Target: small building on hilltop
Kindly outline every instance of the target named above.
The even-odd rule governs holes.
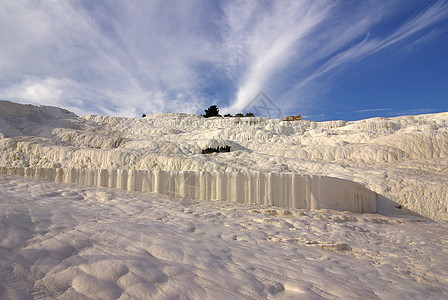
[[[301,121],[302,119],[301,115],[296,115],[298,116],[285,116],[284,121]]]

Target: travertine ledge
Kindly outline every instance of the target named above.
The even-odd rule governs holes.
[[[376,193],[355,182],[330,177],[292,174],[288,173],[222,173],[150,170],[98,169],[80,169],[9,167],[0,167],[0,173],[45,179],[58,182],[72,183],[145,192],[153,192],[202,201],[223,201],[275,206],[283,208],[302,209],[327,209],[345,210],[360,213],[376,213]]]

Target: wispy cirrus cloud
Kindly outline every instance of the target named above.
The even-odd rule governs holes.
[[[246,51],[248,58],[244,75],[241,78],[241,83],[236,95],[236,99],[228,109],[231,110],[240,110],[262,89],[265,84],[274,74],[287,65],[290,61],[295,59],[301,55],[300,51],[296,51],[299,45],[322,21],[328,13],[331,7],[327,2],[291,2],[287,5],[281,2],[273,2],[268,14],[263,14],[247,27],[245,34],[248,38],[248,42]],[[232,12],[235,10],[230,10],[229,19],[233,19]]]
[[[366,109],[354,111],[357,113],[374,112],[386,111],[390,111],[393,109],[389,108],[376,108],[372,109]]]
[[[335,44],[340,45],[345,45],[347,48],[340,51],[336,48],[328,47],[326,53],[333,53],[316,65],[314,70],[307,77],[300,81],[287,94],[289,98],[292,95],[299,95],[306,90],[307,86],[320,77],[324,75],[341,72],[352,65],[370,56],[402,41],[440,21],[448,17],[448,6],[445,2],[439,1],[424,10],[424,11],[405,21],[397,28],[383,36],[377,36],[370,34],[369,28],[374,29],[379,19],[368,19],[369,16],[378,14],[378,7],[374,8],[375,11],[363,11],[367,18],[361,18],[361,24],[353,24],[353,27],[361,29],[353,31],[350,37],[353,41],[362,38],[359,42],[348,44],[349,40],[345,39],[342,41],[337,34],[332,35],[333,40],[330,39],[329,45]],[[424,42],[436,37],[435,31],[432,31],[428,34],[424,35],[424,39],[419,37],[414,41],[419,42]],[[349,27],[349,24],[344,24],[343,27]]]
[[[142,112],[151,113],[182,109],[187,112],[197,112],[205,96],[198,92],[200,84],[194,66],[203,61],[213,60],[210,48],[211,42],[210,35],[195,29],[207,18],[204,5],[198,1],[170,3],[160,2],[140,3],[136,1],[110,3],[67,1],[42,1],[38,3],[33,1],[11,2],[2,1],[1,5],[0,28],[2,40],[6,42],[0,50],[3,97],[40,104],[49,104],[73,107],[73,98],[80,96],[84,104],[74,109],[79,113],[91,112],[108,114],[137,115]],[[179,98],[185,99],[186,105],[179,108]],[[204,17],[200,20],[195,20],[198,14]]]
[[[378,1],[367,1],[348,3],[344,1],[211,1],[112,1],[108,2],[88,1],[0,1],[0,97],[18,101],[67,107],[79,114],[92,113],[133,116],[170,111],[199,113],[210,104],[219,104],[223,111],[238,112],[261,90],[271,95],[284,107],[300,105],[299,101],[309,101],[327,85],[321,79],[340,73],[365,58],[406,41],[410,45],[427,42],[441,34],[433,25],[448,17],[448,4],[441,0],[407,9],[407,17],[403,17],[402,9],[407,2],[399,0],[385,3]],[[393,20],[390,25],[382,26],[389,20]]]

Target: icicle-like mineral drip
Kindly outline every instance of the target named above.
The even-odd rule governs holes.
[[[302,209],[320,209],[324,208],[350,211],[355,212],[368,212],[372,213],[376,211],[376,193],[367,189],[360,184],[345,180],[322,176],[311,176],[280,173],[220,173],[198,172],[135,170],[75,169],[45,168],[27,168],[17,167],[11,168],[1,167],[0,172],[4,174],[15,175],[44,179],[53,181],[146,192],[155,192],[172,196],[205,201],[228,201],[248,204],[269,205],[285,208]]]

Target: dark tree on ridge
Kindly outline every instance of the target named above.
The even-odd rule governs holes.
[[[219,114],[219,110],[217,106],[218,105],[213,105],[211,106],[207,109],[205,109],[205,114],[203,116],[207,118],[216,116],[220,116]]]

